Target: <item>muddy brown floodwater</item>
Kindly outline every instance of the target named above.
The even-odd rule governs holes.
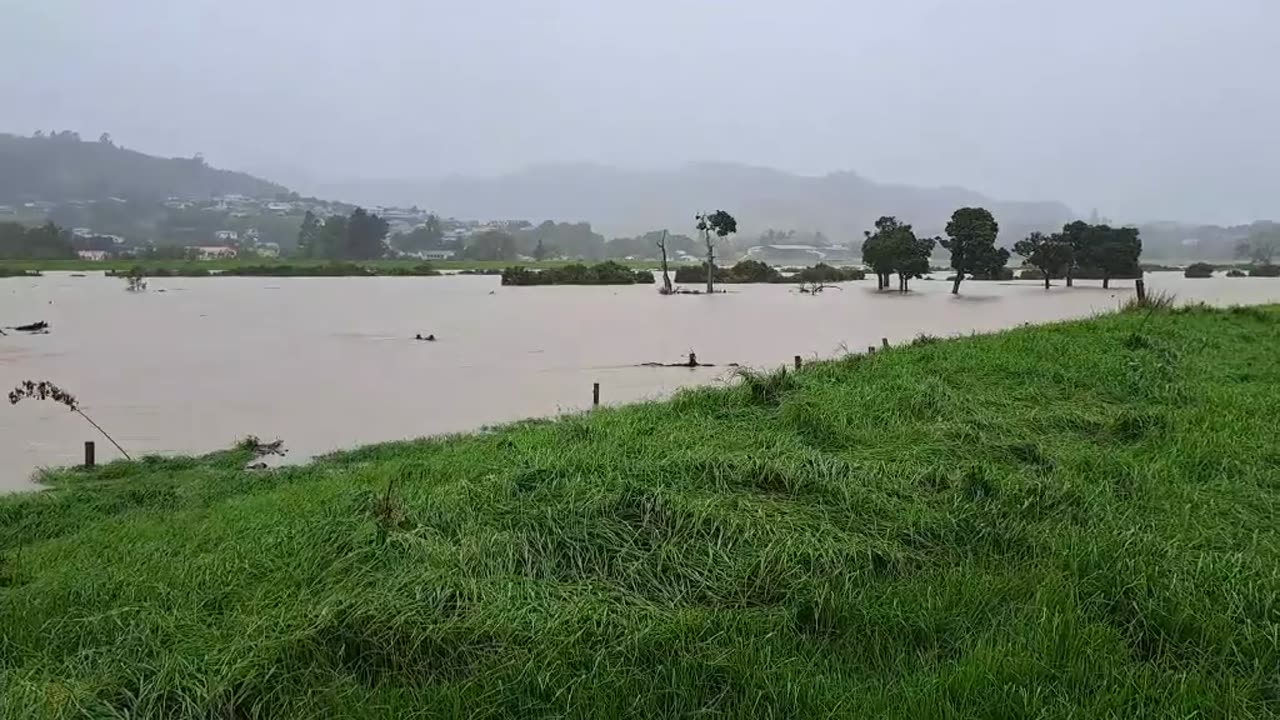
[[[199,453],[220,449],[247,435],[284,439],[291,461],[359,444],[431,435],[590,407],[593,382],[599,382],[604,404],[662,397],[683,386],[727,381],[729,362],[764,368],[790,364],[797,353],[810,360],[865,350],[885,337],[899,343],[920,334],[953,335],[1077,317],[1113,310],[1133,292],[1131,281],[1104,292],[1096,281],[1046,292],[1035,282],[964,284],[960,297],[951,297],[946,281],[917,281],[911,294],[876,293],[872,281],[854,283],[810,297],[778,285],[733,286],[724,295],[660,297],[653,286],[500,288],[497,277],[375,278],[156,278],[146,293],[127,293],[121,279],[52,273],[43,277],[0,279],[0,327],[48,320],[51,334],[0,336],[0,391],[26,379],[53,381],[78,396],[84,409],[132,453]],[[38,467],[79,463],[84,440],[96,440],[99,463],[119,455],[80,418],[51,403],[26,402],[0,408],[0,491],[33,487],[29,478]],[[1280,279],[1187,279],[1177,273],[1149,274],[1147,287],[1217,304],[1280,302]],[[645,368],[639,363],[682,361],[690,350],[717,368]],[[437,343],[414,341],[417,333],[436,335]]]

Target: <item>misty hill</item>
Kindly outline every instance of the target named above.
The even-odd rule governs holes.
[[[186,198],[203,198],[215,195],[239,194],[254,197],[265,197],[288,191],[284,187],[247,174],[210,168],[199,155],[192,158],[161,158],[116,146],[105,134],[98,142],[84,142],[73,132],[61,132],[48,136],[28,137],[0,134],[0,204],[33,201],[95,200],[111,197],[150,199],[178,196]]]
[[[703,163],[668,171],[637,171],[587,164],[537,166],[512,174],[486,178],[451,177],[441,181],[390,181],[307,188],[312,191],[360,202],[414,204],[454,217],[585,220],[607,235],[630,235],[661,227],[676,229],[691,227],[697,210],[723,208],[737,215],[742,233],[757,233],[770,228],[822,231],[838,243],[858,239],[881,215],[896,215],[928,233],[940,233],[952,211],[962,206],[977,205],[989,207],[1008,230],[1057,228],[1076,217],[1066,205],[1054,202],[1005,202],[957,187],[924,188],[878,183],[849,172],[810,177],[743,165]]]

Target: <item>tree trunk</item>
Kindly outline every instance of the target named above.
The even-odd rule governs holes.
[[[707,273],[706,292],[713,295],[714,289],[714,245],[709,231],[706,231],[705,239],[707,251]]]
[[[1068,271],[1065,278],[1066,282],[1066,287],[1073,287],[1073,277],[1070,271]]]
[[[1048,272],[1044,272],[1044,286],[1045,290],[1050,290],[1050,275]]]
[[[663,230],[662,240],[657,244],[661,251],[661,263],[663,279],[663,292],[668,295],[672,293],[672,284],[668,270],[668,261],[666,243],[667,230]]]
[[[953,287],[951,292],[953,295],[958,294],[959,289],[963,278],[963,273],[958,271],[953,282]]]
[[[1104,275],[1103,279],[1102,284],[1103,289],[1109,289],[1109,276]]]

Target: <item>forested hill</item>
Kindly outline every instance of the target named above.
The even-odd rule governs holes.
[[[210,168],[199,155],[191,158],[160,158],[115,145],[106,134],[96,141],[83,141],[72,131],[29,137],[0,134],[0,204],[30,201],[92,200],[113,197],[140,199],[160,199],[172,196],[196,198],[230,194],[264,197],[287,191],[285,187],[247,174]]]

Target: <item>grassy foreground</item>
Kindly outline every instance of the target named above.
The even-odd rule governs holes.
[[[999,717],[1277,717],[1280,709],[1280,307],[1117,314],[1095,320],[903,348],[745,380],[731,389],[687,391],[673,400],[510,426],[477,435],[367,447],[299,467],[266,472],[242,472],[247,450],[54,472],[49,492],[0,499],[0,716],[277,718],[282,717]]]

